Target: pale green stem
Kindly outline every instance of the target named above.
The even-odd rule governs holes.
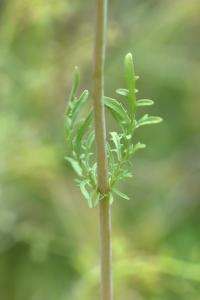
[[[106,151],[106,134],[105,115],[103,98],[104,94],[104,65],[105,55],[106,33],[107,5],[107,0],[97,0],[96,15],[95,49],[94,50],[94,85],[93,89],[94,91],[93,95],[94,107],[95,134],[96,142],[97,164],[98,180],[98,186],[99,190],[103,195],[107,193],[109,189],[108,172],[108,165]],[[111,250],[111,209],[107,197],[104,197],[99,204],[100,235],[100,254],[101,276],[101,300],[113,300],[112,281],[112,268],[111,263],[112,259]]]

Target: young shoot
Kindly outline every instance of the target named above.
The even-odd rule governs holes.
[[[104,96],[104,102],[105,106],[111,114],[119,126],[119,132],[110,132],[108,141],[106,147],[108,161],[109,185],[108,195],[103,195],[98,191],[97,172],[97,164],[95,160],[94,149],[93,151],[95,135],[93,127],[93,110],[91,109],[81,121],[80,118],[80,113],[87,102],[89,97],[89,92],[86,90],[82,92],[80,96],[77,96],[80,78],[78,67],[75,68],[75,73],[74,80],[65,114],[65,134],[67,143],[70,149],[69,154],[65,158],[71,165],[78,176],[76,181],[83,195],[87,201],[89,207],[92,208],[98,205],[100,200],[107,196],[111,205],[113,203],[115,194],[124,199],[129,200],[129,197],[121,192],[116,187],[118,182],[133,176],[129,170],[130,161],[138,150],[145,148],[145,144],[140,142],[134,143],[133,139],[135,131],[140,127],[146,125],[156,124],[161,122],[162,118],[155,116],[151,116],[144,114],[141,118],[137,119],[137,110],[141,107],[153,105],[153,101],[149,99],[137,99],[136,95],[138,91],[136,88],[136,81],[139,77],[135,75],[132,53],[128,53],[125,57],[124,61],[125,71],[126,87],[117,89],[116,93],[124,97],[127,102],[126,109],[123,104],[116,99]]]

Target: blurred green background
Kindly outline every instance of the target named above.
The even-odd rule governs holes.
[[[82,300],[99,299],[99,278],[98,209],[89,210],[85,201],[74,184],[74,174],[63,158],[67,151],[64,139],[63,115],[72,80],[74,66],[79,64],[82,76],[81,87],[91,89],[95,10],[94,1],[44,0],[0,0],[0,300]],[[140,76],[138,83],[141,98],[155,99],[155,106],[150,109],[152,114],[158,114],[166,120],[161,125],[140,130],[138,139],[149,147],[136,156],[133,166],[134,177],[120,187],[131,196],[131,201],[116,200],[113,206],[113,263],[116,300],[200,300],[200,108],[200,16],[200,0],[123,0],[110,1],[106,66],[106,94],[113,97],[115,89],[124,85],[123,58],[128,51],[134,54],[136,71]],[[108,116],[107,124],[112,127],[112,121]]]

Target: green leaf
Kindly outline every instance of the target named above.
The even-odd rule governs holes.
[[[154,104],[154,101],[153,101],[149,99],[141,99],[136,101],[136,105],[137,107],[142,106],[149,106]]]
[[[110,110],[114,118],[119,122],[126,123],[130,123],[130,119],[127,112],[124,108],[121,103],[116,100],[109,97],[104,97],[105,106]]]
[[[135,113],[136,104],[135,89],[135,76],[133,60],[132,55],[133,54],[129,53],[125,56],[125,72],[127,84],[128,90],[129,91],[128,96],[129,104],[133,114]]]
[[[88,135],[87,139],[85,140],[85,144],[86,148],[90,150],[93,144],[95,138],[95,134],[93,129]]]
[[[85,103],[88,98],[89,94],[90,93],[86,90],[84,90],[80,97],[74,104],[71,114],[72,125],[72,127],[76,119],[79,112],[80,112],[81,108]]]
[[[68,161],[71,165],[74,171],[80,176],[82,176],[82,170],[78,162],[74,159],[70,157],[66,157],[68,156],[64,157],[64,159]]]
[[[138,150],[146,148],[146,145],[142,143],[139,142],[135,145],[134,146],[132,150],[132,153],[134,153]]]
[[[71,120],[66,114],[65,119],[64,125],[65,133],[65,137],[67,142],[69,142],[69,141],[71,138],[72,131],[71,124]]]
[[[114,167],[115,160],[114,159],[113,150],[108,142],[107,143],[107,153],[109,164],[109,172],[111,176],[112,171]]]
[[[79,69],[76,65],[75,70],[75,72],[74,79],[72,87],[69,98],[69,101],[72,101],[74,96],[75,96],[75,94],[77,91],[79,85],[80,79],[80,74]]]
[[[115,146],[117,154],[118,160],[121,160],[121,146],[122,146],[120,141],[121,139],[121,138],[118,134],[117,132],[110,132],[111,138]]]
[[[87,191],[86,186],[88,183],[88,181],[86,180],[82,181],[81,180],[79,187],[80,185],[80,188],[81,192],[87,201],[88,203],[89,208],[92,208],[93,207],[91,194]]]
[[[130,198],[128,196],[114,188],[112,188],[112,191],[120,197],[126,200],[130,200]]]
[[[132,173],[131,173],[127,170],[126,169],[122,171],[122,178],[132,178],[133,177]]]
[[[65,127],[69,129],[70,128],[71,130],[71,120],[66,114],[65,119]]]
[[[116,91],[116,93],[120,95],[125,96],[127,97],[129,93],[129,91],[127,89],[123,88],[118,88]]]
[[[127,140],[131,140],[132,136],[133,135],[129,134],[125,136]]]
[[[90,126],[92,119],[93,113],[91,110],[85,120],[81,122],[81,124],[78,129],[77,131],[77,135],[75,141],[75,148],[78,154],[79,152],[80,154],[82,139],[84,135],[88,130]]]
[[[128,97],[129,91],[127,89],[123,88],[118,88],[116,91],[116,93],[123,96]],[[138,91],[138,89],[135,89],[135,93],[139,92]]]
[[[95,162],[89,170],[90,172],[90,174],[94,183],[96,184],[97,182],[97,171],[96,173],[97,167],[97,162]]]
[[[155,116],[148,116],[148,114],[145,115],[140,119],[136,122],[136,128],[140,127],[141,126],[153,124],[156,124],[162,122],[162,118]]]

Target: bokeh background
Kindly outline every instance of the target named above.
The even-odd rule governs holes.
[[[67,0],[0,0],[0,300],[82,300],[99,299],[99,274],[98,209],[88,209],[86,202],[74,184],[74,173],[63,158],[67,151],[64,139],[63,115],[73,76],[74,65],[79,65],[82,76],[81,87],[91,89],[95,10],[95,1]],[[141,128],[137,138],[148,145],[147,149],[138,153],[133,164],[134,177],[120,186],[131,196],[131,201],[116,199],[113,208],[113,263],[116,300],[200,300],[200,104],[200,0],[122,0],[109,1],[109,16],[106,67],[106,95],[114,97],[115,89],[124,85],[123,58],[128,51],[134,54],[136,71],[140,76],[138,83],[141,98],[155,99],[155,106],[149,109],[152,114],[162,116],[165,120],[161,125]],[[107,126],[113,126],[112,121],[108,115]]]

